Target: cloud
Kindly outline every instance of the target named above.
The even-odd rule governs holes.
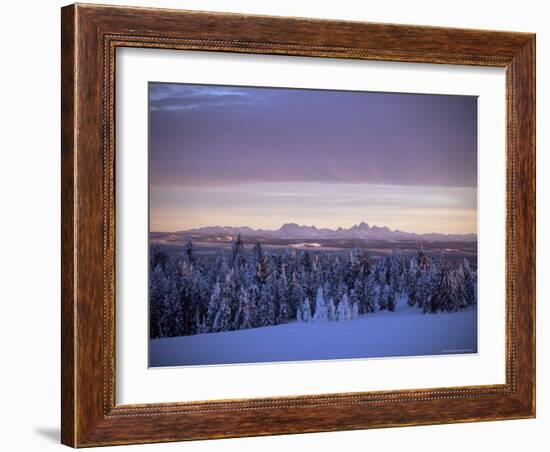
[[[149,105],[151,111],[180,111],[195,110],[201,108],[223,107],[232,106],[247,105],[253,102],[260,97],[250,90],[245,91],[236,87],[190,85],[184,84],[150,83],[149,88]]]
[[[357,183],[442,186],[477,186],[477,100],[469,96],[406,95],[383,93],[366,93],[313,90],[150,83],[151,114],[150,131],[151,146],[150,181],[155,186],[192,185],[226,185],[253,181]]]

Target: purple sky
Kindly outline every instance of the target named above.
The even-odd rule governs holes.
[[[151,229],[169,231],[209,225],[249,226],[276,229],[287,221],[324,227],[348,227],[361,221],[417,232],[475,232],[477,227],[476,212],[477,158],[477,98],[472,96],[454,96],[381,93],[150,83],[150,191]]]

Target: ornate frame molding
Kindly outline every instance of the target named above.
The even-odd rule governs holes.
[[[62,442],[73,447],[367,428],[534,417],[535,413],[535,36],[531,34],[253,16],[84,5],[77,4],[62,8],[62,392]],[[506,273],[506,384],[497,385],[253,399],[138,405],[116,405],[115,400],[115,103],[115,68],[117,47],[140,47],[306,56],[505,67],[506,71],[507,138]]]

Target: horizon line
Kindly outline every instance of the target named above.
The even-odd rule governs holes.
[[[398,232],[417,235],[421,236],[426,235],[434,235],[434,234],[447,236],[456,235],[464,236],[467,235],[478,235],[477,231],[473,232],[437,232],[433,231],[429,232],[412,232],[400,229],[399,228],[393,229],[387,226],[372,225],[365,221],[361,221],[348,227],[340,226],[336,228],[324,227],[318,227],[314,225],[301,224],[294,222],[288,222],[282,223],[280,227],[273,229],[255,228],[245,225],[234,226],[228,225],[210,225],[198,226],[186,229],[179,229],[171,231],[163,230],[154,230],[150,229],[148,233],[174,233],[189,232],[207,228],[220,228],[243,229],[249,229],[254,232],[275,232],[280,231],[283,226],[290,225],[295,225],[301,228],[313,228],[317,230],[328,230],[336,233],[339,230],[346,230],[365,224],[371,229],[375,228],[382,229],[387,229],[392,232]]]

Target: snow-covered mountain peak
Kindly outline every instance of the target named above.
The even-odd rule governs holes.
[[[347,229],[340,227],[336,229],[324,228],[318,228],[314,226],[302,225],[292,222],[283,224],[278,230],[272,230],[254,229],[247,226],[243,227],[226,227],[212,226],[204,227],[181,232],[195,233],[218,234],[229,234],[236,235],[240,233],[244,236],[253,237],[257,237],[261,236],[282,239],[355,239],[364,240],[387,241],[412,240],[419,241],[425,240],[430,241],[440,241],[444,240],[457,241],[473,241],[477,239],[476,234],[447,234],[435,233],[421,234],[402,231],[398,229],[393,230],[385,226],[370,225],[364,221]]]

